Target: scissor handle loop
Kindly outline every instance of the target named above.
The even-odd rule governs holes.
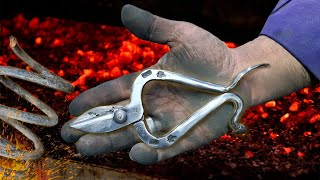
[[[130,113],[131,117],[128,123],[132,123],[138,119],[141,119],[133,124],[141,140],[150,146],[157,148],[161,148],[169,146],[176,142],[179,139],[189,130],[212,111],[227,101],[231,101],[235,107],[235,111],[233,116],[229,123],[230,127],[234,133],[243,133],[246,129],[244,125],[238,122],[239,117],[243,109],[243,103],[240,97],[232,93],[226,93],[227,92],[236,86],[236,85],[245,74],[257,68],[267,66],[267,64],[258,64],[250,67],[240,72],[229,85],[226,86],[202,81],[191,77],[168,71],[151,69],[143,71],[136,79],[133,84],[131,94],[131,103],[124,109],[135,109],[135,113]],[[225,94],[220,95],[216,97],[200,109],[194,113],[185,121],[166,134],[160,137],[156,137],[149,132],[144,121],[144,110],[142,102],[142,94],[144,86],[149,82],[155,80],[175,82],[181,84],[193,87],[199,89],[212,92],[225,93]]]
[[[229,122],[230,127],[234,133],[243,133],[246,129],[244,125],[238,122],[241,113],[243,109],[243,104],[241,98],[235,94],[231,93],[225,93],[214,98],[209,102],[197,111],[195,112],[186,120],[168,133],[160,137],[156,137],[149,132],[144,121],[139,121],[133,124],[136,130],[138,135],[143,142],[152,147],[157,148],[163,148],[172,145],[203,119],[211,112],[224,103],[230,100],[234,105],[234,114],[232,118]],[[152,117],[147,117],[150,118]]]

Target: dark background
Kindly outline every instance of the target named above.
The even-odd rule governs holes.
[[[178,0],[174,1],[162,0],[0,0],[0,19],[6,19],[11,18],[17,14],[22,13],[27,17],[39,16],[44,17],[48,16],[68,19],[113,25],[122,26],[120,17],[121,7],[128,3],[138,6],[158,15],[171,19],[188,21],[193,23],[208,30],[223,40],[228,41],[232,41],[241,44],[258,36],[261,29],[268,16],[276,4],[278,0]]]

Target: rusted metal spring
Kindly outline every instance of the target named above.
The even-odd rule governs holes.
[[[21,123],[22,122],[38,125],[51,127],[58,123],[58,117],[54,110],[42,101],[36,98],[26,90],[8,78],[8,76],[24,80],[65,92],[73,92],[73,86],[67,81],[52,73],[47,69],[38,63],[25,52],[18,44],[16,38],[10,36],[10,46],[16,55],[38,73],[32,72],[26,70],[13,67],[4,66],[0,66],[0,82],[5,86],[40,109],[46,116],[23,111],[13,108],[5,106],[0,104],[0,119],[7,123],[19,131],[33,142],[34,146],[34,150],[29,151],[25,151],[17,149],[14,144],[0,137],[0,156],[13,159],[26,160],[33,160],[41,157],[44,151],[44,148],[40,138],[28,128]]]

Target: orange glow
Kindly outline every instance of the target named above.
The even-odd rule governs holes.
[[[74,93],[68,94],[65,96],[66,100],[71,101],[72,100],[80,94],[80,91],[75,91]]]
[[[290,115],[288,114],[290,113],[287,113],[280,118],[280,122],[282,122],[282,123],[286,121]]]
[[[54,94],[54,96],[59,97],[59,96],[63,96],[64,94],[64,93],[60,91],[56,91]]]
[[[25,70],[26,69],[28,71],[32,71],[32,68],[30,66],[26,66]]]
[[[300,104],[297,102],[296,102],[292,103],[292,104],[289,108],[289,110],[294,112],[299,110],[299,108]]]
[[[16,160],[3,157],[0,157],[0,179],[15,179],[16,172],[19,171],[23,171],[27,170],[30,165],[31,161],[27,160],[24,163],[21,159],[22,155],[21,158],[16,159]],[[29,150],[29,145],[32,144],[28,141],[27,141],[25,137],[21,134],[15,131],[16,132],[9,134],[11,135],[7,135],[5,131],[6,127],[3,127],[2,132],[0,135],[3,139],[5,137],[6,140],[8,140],[15,143],[13,143],[18,150],[23,150],[21,151]],[[7,144],[6,149],[7,152],[11,152],[11,149],[9,145],[8,146]]]
[[[272,139],[274,139],[278,137],[279,135],[276,133],[270,132],[270,134],[269,134]]]
[[[311,124],[316,122],[319,121],[320,121],[320,114],[313,116],[309,121]]]
[[[302,94],[307,94],[305,95],[309,94],[309,87],[305,87],[307,88],[303,88],[301,91]]]
[[[37,37],[35,40],[35,44],[37,45],[41,45],[42,43],[42,38],[41,37]]]
[[[73,86],[77,86],[84,89],[87,89],[86,84],[86,82],[85,82],[87,78],[88,77],[92,76],[94,73],[95,72],[91,69],[85,69],[84,68],[83,73],[77,80],[72,83]]]
[[[65,72],[62,70],[59,70],[58,74],[61,78],[62,77],[65,75]]]
[[[63,46],[63,41],[61,39],[55,38],[51,46],[55,47],[59,46]]]
[[[266,107],[271,108],[275,107],[276,106],[276,102],[273,100],[271,101],[270,101],[266,103],[265,104]]]
[[[22,171],[26,169],[29,164],[29,162],[25,163],[21,161],[17,160],[8,159],[6,158],[0,157],[0,162],[1,160],[0,166],[5,169],[10,169],[16,171]],[[1,176],[3,172],[1,170],[0,174],[0,178],[3,177]]]
[[[78,54],[81,56],[84,56],[85,54],[82,50],[78,50],[77,53]]]
[[[254,157],[254,153],[251,151],[247,150],[246,152],[245,150],[245,158],[250,158]]]
[[[290,154],[292,152],[292,148],[288,147],[284,147],[283,149],[286,154]]]
[[[149,61],[151,61],[155,58],[155,54],[154,51],[150,50],[152,49],[148,47],[149,48],[144,48],[143,55],[143,62],[146,63]]]
[[[224,134],[224,135],[219,138],[230,140],[233,138],[229,135],[227,134],[226,134]]]
[[[258,109],[260,112],[260,113],[264,113],[264,109],[263,106],[259,106]]]
[[[268,113],[264,113],[260,116],[265,119],[266,118],[268,117]]]
[[[123,70],[122,72],[124,76],[125,75],[131,73],[127,70]]]
[[[120,63],[127,64],[128,64],[132,63],[133,59],[133,57],[131,53],[127,51],[123,52],[120,52],[120,56],[119,57]]]
[[[111,76],[112,78],[116,78],[122,76],[122,73],[119,67],[114,67],[111,71]]]
[[[303,102],[307,104],[313,104],[315,102],[312,100],[303,99]]]
[[[300,159],[301,158],[305,156],[305,154],[299,151],[298,150],[297,155]]]
[[[140,71],[144,69],[144,65],[139,63],[134,62],[132,66],[134,66],[132,68],[136,71]]]
[[[35,18],[32,18],[28,25],[29,28],[32,29],[38,28],[39,24],[39,22],[40,22],[38,17],[33,17]]]
[[[229,48],[236,48],[237,47],[235,43],[231,42],[225,42],[226,46]]]
[[[311,136],[312,134],[312,132],[308,131],[306,132],[304,132],[304,136]]]

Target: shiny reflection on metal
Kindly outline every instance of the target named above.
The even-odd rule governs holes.
[[[121,124],[125,122],[126,120],[126,118],[127,116],[125,111],[121,109],[119,109],[115,111],[114,114],[113,120],[118,123]]]
[[[230,126],[234,133],[242,133],[246,131],[245,126],[238,122],[238,120],[243,108],[243,103],[239,96],[232,93],[225,93],[214,98],[209,102],[201,108],[195,112],[186,120],[179,125],[168,133],[160,137],[157,137],[153,135],[148,131],[144,121],[139,121],[133,124],[141,140],[145,143],[155,148],[163,148],[171,145],[175,143],[179,139],[188,131],[205,117],[211,112],[224,103],[230,101],[234,103],[234,110],[235,108],[234,114],[232,118],[229,122],[229,126]]]
[[[240,97],[235,94],[227,92],[234,88],[243,76],[255,69],[260,68],[267,67],[269,64],[258,64],[250,67],[240,72],[233,80],[230,84],[226,86],[202,81],[191,77],[176,73],[163,70],[157,70],[151,69],[143,71],[135,80],[132,86],[130,101],[128,105],[119,107],[107,106],[98,107],[101,115],[97,116],[89,115],[89,113],[94,111],[95,108],[86,112],[84,115],[82,115],[71,124],[71,127],[87,132],[100,133],[110,132],[131,124],[135,127],[138,135],[143,142],[152,147],[157,148],[163,148],[173,144],[182,137],[182,136],[211,112],[226,102],[232,102],[234,106],[234,115],[229,121],[229,125],[233,132],[238,134],[246,131],[245,126],[239,122],[240,116],[243,110],[243,103]],[[154,80],[163,81],[168,81],[190,86],[202,90],[219,93],[225,93],[215,97],[211,101],[195,112],[186,120],[169,132],[161,137],[157,137],[151,134],[154,130],[155,127],[147,127],[145,120],[149,125],[153,118],[149,117],[144,117],[144,110],[142,102],[142,94],[144,86],[149,82]],[[117,110],[121,109],[126,115],[126,121],[121,123],[113,121],[115,109]],[[102,113],[105,108],[107,112]]]
[[[0,156],[13,159],[26,160],[33,160],[41,157],[44,151],[43,145],[39,137],[28,128],[21,123],[22,122],[43,126],[51,127],[58,123],[58,117],[54,110],[20,86],[7,77],[9,76],[31,82],[65,92],[73,92],[73,86],[67,81],[52,73],[29,56],[18,44],[16,38],[10,36],[10,46],[15,54],[37,72],[37,73],[13,67],[5,66],[0,66],[0,82],[5,86],[35,106],[45,114],[46,116],[23,111],[13,108],[5,106],[0,104],[0,119],[19,131],[34,143],[34,150],[26,151],[18,149],[11,143],[5,140],[0,137]]]
[[[119,109],[122,107],[120,106],[101,106],[89,110],[82,114],[82,115],[78,117],[77,116],[75,121],[71,123],[71,127],[78,129],[82,131],[93,133],[102,133],[109,132],[116,128],[120,128],[123,127],[123,124],[115,123],[113,119],[114,117],[114,111]]]

